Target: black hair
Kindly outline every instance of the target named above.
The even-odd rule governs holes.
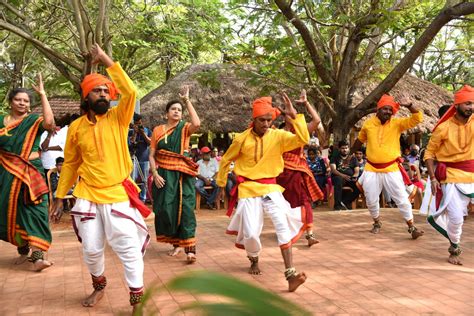
[[[286,126],[286,122],[282,122],[281,124],[280,122],[279,129],[284,129]]]
[[[166,108],[166,112],[168,112],[172,105],[176,104],[180,104],[183,109],[183,105],[180,101],[176,100],[172,100],[170,101],[166,104],[165,110]]]
[[[345,140],[341,140],[340,142],[339,140],[338,147],[339,148],[341,148],[343,146],[349,146],[348,142]]]
[[[142,119],[142,115],[138,114],[139,113],[134,113],[133,119],[134,123],[135,123],[140,120]]]
[[[71,123],[75,120],[80,117],[80,115],[76,113],[75,113],[71,115],[70,120]]]
[[[308,151],[308,154],[311,152],[315,154],[316,154],[318,149],[315,147],[309,147],[307,153]]]
[[[450,107],[450,105],[442,105],[438,110],[438,115],[440,119],[446,112]]]
[[[57,157],[56,160],[56,165],[64,162],[64,158],[62,157]]]
[[[81,103],[80,107],[86,114],[89,110],[89,108],[90,108],[88,99],[83,99]]]
[[[33,95],[31,91],[31,90],[24,88],[15,88],[11,90],[8,95],[8,100],[10,104],[12,102],[14,97],[19,93],[25,93],[27,94],[29,98],[30,104],[33,104]]]

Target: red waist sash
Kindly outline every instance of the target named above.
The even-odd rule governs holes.
[[[123,185],[128,196],[129,197],[130,205],[138,210],[144,218],[148,217],[151,213],[150,209],[139,199],[139,194],[137,188],[133,184],[130,179],[127,178],[127,179],[122,182],[122,186]]]
[[[230,193],[230,198],[226,215],[230,217],[232,215],[233,211],[238,199],[238,188],[239,184],[240,184],[247,181],[252,181],[257,182],[263,184],[276,184],[276,178],[251,179],[241,176],[237,176],[237,182],[235,186],[232,189]]]
[[[461,170],[468,172],[474,172],[474,160],[464,160],[466,161],[454,162],[446,162],[438,161],[435,172],[435,178],[440,182],[446,180],[447,176],[447,168],[453,168]],[[441,190],[437,190],[436,195],[436,208],[438,209],[442,199],[443,194]]]
[[[396,159],[386,163],[374,163],[370,161],[367,158],[367,163],[368,163],[376,169],[383,169],[388,167],[394,163],[398,163],[397,164],[402,175],[403,180],[405,185],[411,185],[412,183],[409,176],[408,175],[402,164],[404,160],[400,157],[397,157]]]

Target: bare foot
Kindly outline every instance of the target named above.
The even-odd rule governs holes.
[[[168,255],[171,256],[176,256],[183,250],[179,247],[176,247],[174,248],[168,252]]]
[[[248,271],[249,274],[256,275],[261,275],[262,273],[260,269],[259,270],[258,262],[251,262],[251,265]]]
[[[28,255],[21,255],[17,258],[16,259],[14,263],[16,265],[18,265],[22,264],[28,260]]]
[[[461,263],[459,255],[453,255],[451,254],[448,259],[448,262],[454,265],[462,265],[462,261]]]
[[[192,264],[196,262],[197,258],[195,254],[193,253],[189,253],[188,252],[186,261],[188,264]]]
[[[33,263],[35,271],[38,272],[42,271],[43,270],[52,266],[53,264],[54,263],[43,259],[40,259]]]
[[[424,231],[423,230],[419,230],[415,227],[413,226],[414,230],[413,228],[411,232],[412,239],[414,239],[414,240],[424,235]],[[410,233],[410,230],[409,231]]]
[[[104,290],[94,290],[91,295],[86,298],[82,303],[83,306],[86,307],[92,307],[96,305],[103,297],[105,292]]]
[[[294,292],[299,286],[305,282],[307,278],[304,272],[302,272],[297,274],[296,274],[289,278],[288,280],[289,288],[289,292]]]

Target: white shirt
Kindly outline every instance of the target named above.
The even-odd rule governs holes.
[[[213,158],[212,158],[206,164],[202,159],[197,162],[197,163],[199,165],[198,174],[206,178],[212,178],[217,172],[219,168],[217,160]]]
[[[46,151],[41,153],[41,159],[43,168],[48,170],[56,167],[56,158],[60,157],[64,157],[64,153],[63,151],[65,146],[67,135],[68,126],[66,126],[61,129],[54,135],[51,137],[48,148],[49,147],[59,146],[62,150],[61,151],[51,150]],[[40,145],[45,141],[48,135],[48,131],[45,131],[41,136],[40,141]]]

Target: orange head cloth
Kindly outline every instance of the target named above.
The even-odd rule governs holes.
[[[90,92],[96,87],[101,85],[105,85],[108,87],[109,91],[110,98],[113,100],[117,99],[117,94],[121,92],[116,88],[114,83],[107,77],[97,73],[93,73],[86,76],[83,80],[81,84],[82,93],[82,97],[85,99]]]
[[[273,107],[272,106],[272,98],[270,97],[262,97],[255,100],[254,101],[252,105],[253,105],[253,111],[252,118],[254,118],[270,113],[272,114],[272,120],[274,120],[282,113],[277,109]]]
[[[382,107],[387,106],[391,106],[393,110],[393,115],[395,115],[398,111],[400,107],[400,104],[396,102],[392,96],[385,94],[380,98],[380,99],[377,104],[377,110]]]
[[[442,123],[449,119],[450,118],[455,115],[456,111],[455,105],[471,101],[472,102],[474,102],[474,88],[468,85],[464,85],[460,90],[455,93],[454,98],[454,102],[451,106],[441,118],[433,129],[433,131]]]

